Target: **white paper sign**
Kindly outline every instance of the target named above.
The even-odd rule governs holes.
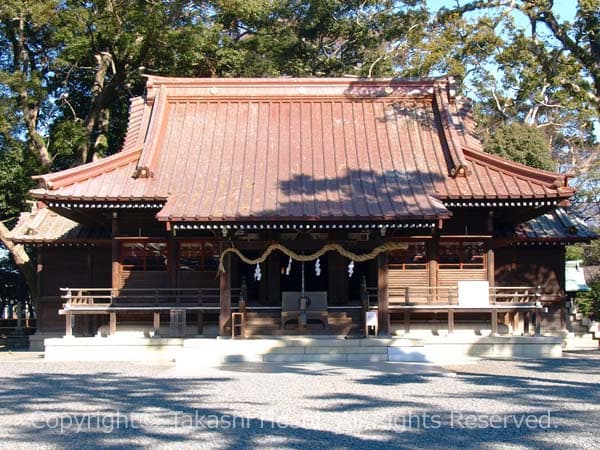
[[[489,281],[470,281],[458,281],[458,302],[459,306],[468,307],[484,307],[489,306]]]
[[[368,327],[372,327],[370,326],[376,327],[378,324],[378,316],[376,311],[367,311],[366,314],[366,323]]]

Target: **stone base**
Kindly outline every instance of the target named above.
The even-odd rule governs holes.
[[[450,335],[443,337],[431,337],[422,341],[422,345],[408,349],[404,346],[389,346],[389,360],[400,362],[408,361],[419,362],[449,363],[480,358],[558,358],[562,356],[561,338],[548,336],[499,336],[479,337],[457,336]]]
[[[45,359],[57,361],[174,361],[181,367],[217,367],[223,364],[248,362],[257,363],[271,362],[288,363],[323,362],[341,363],[360,362],[367,364],[374,362],[421,362],[444,363],[459,362],[476,358],[556,358],[562,356],[561,337],[464,337],[460,336],[430,337],[426,339],[408,338],[382,338],[350,339],[326,337],[307,337],[296,336],[290,337],[239,340],[226,338],[167,339],[159,338],[148,339],[140,338],[136,339],[121,337],[99,338],[86,338],[74,337],[45,340]]]
[[[177,353],[182,349],[184,339],[171,338],[167,339],[157,338],[135,338],[113,337],[104,338],[100,337],[65,337],[61,338],[52,338],[44,340],[45,350],[45,359],[52,361],[133,361],[174,361]]]

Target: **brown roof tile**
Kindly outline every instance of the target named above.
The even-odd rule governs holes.
[[[21,213],[19,220],[15,226],[11,231],[10,238],[14,243],[35,244],[58,243],[70,243],[98,241],[109,241],[111,236],[110,229],[95,225],[82,225],[72,220],[62,216],[45,207],[43,208],[35,209],[31,212]]]
[[[132,100],[129,128],[122,152],[99,162],[40,177],[46,187],[32,192],[39,199],[107,201],[120,200],[166,200],[166,205],[158,215],[159,220],[188,221],[282,220],[340,220],[344,219],[419,220],[449,217],[449,212],[440,201],[452,199],[566,198],[573,193],[561,176],[523,166],[483,153],[479,142],[474,137],[469,116],[448,93],[447,79],[413,81],[334,79],[179,79],[149,77],[147,101]],[[139,176],[142,171],[149,173],[150,177]]]
[[[568,213],[562,208],[558,208],[553,211],[548,212],[526,222],[520,224],[513,228],[501,230],[499,237],[512,240],[516,242],[535,241],[577,242],[588,242],[599,237],[593,230],[592,230],[580,219],[575,216]]]

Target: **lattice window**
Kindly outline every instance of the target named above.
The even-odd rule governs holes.
[[[447,242],[440,242],[439,247],[439,269],[485,269],[485,246],[483,242],[479,241],[449,241]]]
[[[426,242],[420,241],[407,243],[407,248],[391,251],[389,254],[388,265],[390,269],[413,270],[426,269],[428,260],[427,249]]]
[[[167,270],[167,243],[162,241],[130,241],[121,243],[121,262],[123,270],[136,271],[162,271]]]
[[[210,241],[195,240],[193,241],[179,242],[178,263],[179,270],[192,271],[217,271],[219,262],[219,248],[216,242]]]

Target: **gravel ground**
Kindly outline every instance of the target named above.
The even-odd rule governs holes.
[[[600,448],[600,356],[598,352],[569,354],[561,360],[494,360],[444,367],[419,364],[289,364],[237,365],[185,372],[167,364],[111,363],[48,363],[35,353],[1,353],[0,358],[0,449],[183,448],[357,448],[361,449],[416,448]]]

